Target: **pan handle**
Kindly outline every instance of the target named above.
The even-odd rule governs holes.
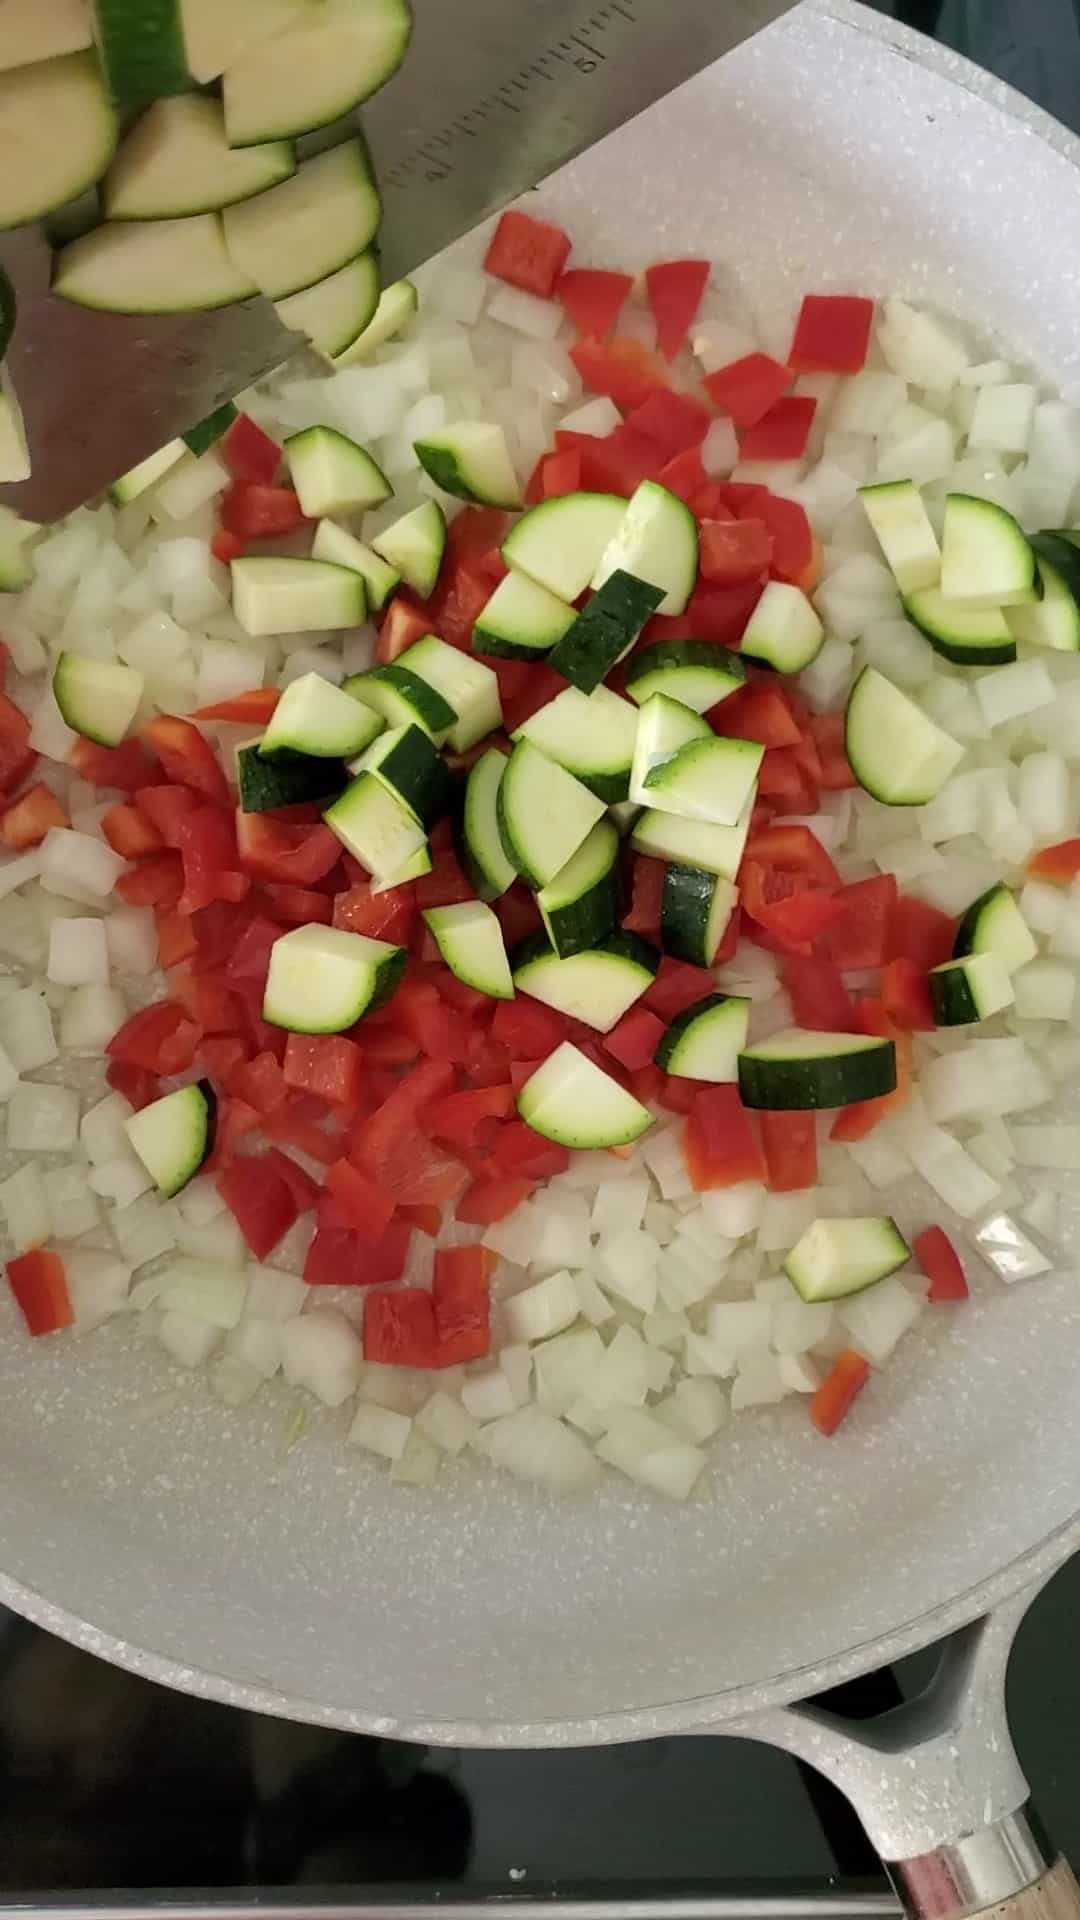
[[[780,1746],[825,1774],[850,1800],[886,1866],[906,1912],[916,1920],[964,1920],[991,1913],[995,1920],[1080,1920],[1080,1891],[1066,1862],[1048,1852],[1027,1810],[1028,1788],[1010,1736],[1005,1701],[1005,1673],[1016,1631],[1037,1589],[1031,1587],[944,1641],[936,1674],[924,1693],[873,1720],[851,1722],[811,1704],[775,1709],[716,1730]]]

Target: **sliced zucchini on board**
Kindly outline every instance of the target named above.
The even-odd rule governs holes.
[[[314,349],[330,360],[347,350],[369,324],[378,304],[380,280],[377,256],[370,248],[325,279],[304,290],[276,303],[276,311],[283,325],[306,336]]]
[[[381,609],[400,583],[402,575],[374,551],[349,532],[329,520],[321,520],[316,530],[311,557],[349,568],[360,575],[365,585],[368,609],[374,612]]]
[[[587,695],[571,685],[540,709],[514,731],[513,740],[526,739],[579,780],[608,805],[627,799],[639,715],[633,706],[602,685]]]
[[[953,947],[953,958],[959,958],[972,954],[993,953],[1011,976],[1037,956],[1037,944],[1012,893],[1003,883],[998,883],[979,896],[963,914],[958,924]]]
[[[930,970],[928,978],[934,1017],[938,1027],[972,1024],[988,1018],[1014,1004],[1014,992],[1009,971],[997,954],[991,951],[984,951],[946,962]]]
[[[146,1106],[126,1119],[123,1126],[131,1146],[162,1194],[170,1197],[181,1191],[195,1175],[214,1149],[217,1100],[210,1082],[203,1080],[181,1087]]]
[[[352,570],[322,561],[278,556],[245,556],[231,563],[233,611],[241,627],[252,637],[347,628],[362,624],[367,614],[363,578]]]
[[[228,147],[220,104],[208,96],[189,94],[157,99],[125,135],[102,185],[102,209],[108,220],[145,220],[166,219],[217,210],[260,193],[295,173],[296,155],[291,143],[283,141],[238,152]]]
[[[404,974],[407,955],[403,948],[359,934],[315,924],[297,927],[273,942],[261,1014],[268,1024],[305,1034],[341,1032],[390,998]]]
[[[313,671],[295,680],[285,688],[257,748],[263,759],[280,753],[303,754],[311,757],[342,760],[363,752],[383,730],[383,718]]]
[[[404,665],[402,655],[397,662],[348,677],[342,689],[353,698],[362,701],[382,716],[388,726],[395,727],[412,723],[418,725],[440,746],[458,719],[457,712],[435,688]]]
[[[53,677],[53,693],[62,717],[81,736],[103,746],[115,746],[124,738],[135,719],[142,700],[145,682],[142,674],[121,664],[66,651],[59,655]]]
[[[534,1131],[569,1148],[590,1149],[632,1144],[654,1125],[653,1114],[569,1042],[563,1042],[522,1086],[517,1102],[518,1113]]]
[[[392,496],[391,484],[368,452],[349,437],[334,428],[316,425],[288,437],[283,445],[292,481],[305,517],[317,519],[341,512],[360,512],[378,505]]]
[[[119,126],[94,51],[79,51],[0,73],[0,150],[8,157],[0,184],[0,230],[32,222],[80,195],[106,172],[116,147]]]
[[[177,0],[93,0],[95,34],[102,68],[111,98],[122,109],[140,107],[164,96],[184,94],[192,87]]]
[[[519,875],[535,888],[543,888],[560,872],[604,813],[604,805],[590,790],[533,746],[527,739],[517,743],[502,775],[497,798],[498,825],[503,848]]]
[[[507,565],[524,573],[564,602],[573,603],[585,591],[624,518],[627,502],[619,496],[581,491],[544,502],[524,513],[503,542],[501,553]]]
[[[660,954],[635,934],[616,932],[596,946],[562,959],[552,951],[545,934],[539,934],[517,946],[511,960],[515,988],[568,1017],[578,1019],[601,1033],[609,1033],[628,1010],[650,988],[660,964]]]
[[[708,724],[696,711],[661,693],[656,693],[643,703],[639,711],[628,797],[636,804],[647,807],[656,806],[665,811],[678,812],[678,808],[666,807],[659,801],[654,802],[647,792],[646,783],[651,772],[669,761],[682,748],[695,741],[708,741],[716,738]]]
[[[872,666],[862,669],[849,698],[845,723],[845,749],[852,769],[862,788],[885,805],[923,805],[932,800],[963,759],[965,748],[931,720],[906,694]]]
[[[457,842],[458,854],[465,873],[481,899],[488,901],[501,897],[516,880],[517,874],[503,847],[498,824],[498,791],[509,759],[495,748],[490,748],[479,757],[468,774]]]
[[[311,0],[226,0],[178,0],[187,61],[192,78],[201,85],[214,81],[262,41],[278,34],[311,10]]]
[[[411,673],[440,695],[456,715],[446,737],[448,747],[455,752],[465,752],[503,724],[498,677],[487,665],[445,642],[432,633],[415,643],[399,656],[397,666]]]
[[[381,218],[381,204],[363,141],[355,138],[305,160],[291,178],[252,199],[225,210],[222,216],[228,253],[239,269],[269,299],[277,301],[319,283],[369,248]]]
[[[558,958],[565,959],[602,943],[616,928],[621,907],[620,843],[617,831],[609,821],[601,820],[595,825],[569,861],[536,896],[550,946]]]
[[[0,7],[0,71],[20,67],[55,58],[90,47],[93,39],[90,11],[87,0],[50,0],[46,7],[38,0],[2,0]]]
[[[646,805],[690,819],[732,827],[748,805],[752,805],[764,748],[755,742],[713,736],[708,739],[692,741],[661,763],[653,765],[645,777],[643,792]]]
[[[323,816],[324,821],[346,848],[376,880],[388,880],[399,873],[426,844],[425,830],[414,814],[387,785],[370,772],[355,778]]]
[[[739,1056],[746,1044],[752,1003],[749,999],[721,994],[707,995],[681,1012],[671,1023],[657,1046],[655,1064],[669,1074],[716,1083],[731,1083],[737,1081]]]
[[[590,599],[551,654],[549,665],[585,694],[600,685],[613,666],[629,652],[661,599],[661,589],[616,569]]]
[[[341,793],[348,780],[343,761],[290,752],[267,760],[261,756],[255,745],[237,749],[236,760],[240,811],[251,813],[270,811],[283,807],[309,803],[329,804]]]
[[[698,526],[687,504],[655,481],[642,481],[627,505],[620,526],[601,556],[591,582],[594,589],[599,589],[619,570],[663,590],[656,611],[665,616],[683,614],[697,579],[698,559]]]
[[[495,999],[514,999],[515,990],[500,924],[489,905],[474,901],[425,910],[422,916],[436,942],[442,959],[453,974],[475,990]]]
[[[219,441],[237,417],[238,411],[233,402],[227,401],[182,434],[181,441],[193,455],[200,456]]]
[[[928,587],[903,597],[904,612],[939,655],[955,664],[967,666],[984,666],[1009,663],[1016,659],[1016,643],[1003,610],[945,598],[939,587]]]
[[[902,595],[938,585],[941,577],[941,554],[937,538],[918,489],[911,480],[899,480],[860,488],[859,495],[886,562]]]
[[[0,365],[0,482],[19,483],[29,478],[32,470],[31,460],[22,412],[12,378],[6,365]]]
[[[707,968],[713,965],[738,900],[738,890],[729,879],[693,867],[673,864],[666,867],[662,891],[661,914],[661,941],[664,952],[687,963]]]
[[[426,732],[413,723],[384,731],[350,768],[352,774],[372,773],[405,805],[425,827],[429,827],[448,810],[451,780],[446,765]],[[361,712],[360,703],[352,702]]]
[[[138,498],[154,486],[184,457],[186,449],[184,440],[176,439],[146,458],[115,481],[110,489],[111,498],[119,505],[125,505]]]
[[[476,652],[492,656],[531,660],[549,654],[578,619],[574,608],[522,573],[511,571],[499,584],[474,624],[472,646]]]
[[[429,476],[444,492],[464,500],[515,511],[522,505],[520,489],[502,426],[484,422],[464,422],[451,425],[414,443],[414,449],[422,466]]]
[[[896,1087],[896,1058],[893,1040],[869,1036],[795,1029],[781,1031],[744,1050],[739,1061],[740,1094],[746,1106],[776,1111],[825,1109],[849,1105],[889,1093]]]
[[[743,686],[746,678],[745,670],[738,656],[712,643],[689,640],[674,640],[646,647],[631,660],[626,671],[626,693],[640,706],[654,694],[661,694],[702,715]]]
[[[1005,618],[1015,640],[1068,652],[1080,651],[1080,553],[1065,534],[1046,530],[1031,537],[1036,556],[1037,579],[1042,590],[1040,598],[1029,605],[1005,609]]]
[[[823,1302],[851,1296],[881,1281],[904,1266],[910,1258],[910,1250],[892,1219],[885,1217],[815,1220],[804,1232],[784,1262],[784,1271],[805,1303]]]
[[[241,146],[321,127],[349,113],[393,76],[404,57],[410,37],[411,19],[407,0],[320,0],[319,6],[307,6],[294,23],[225,63],[223,94],[231,144]]]
[[[52,290],[59,298],[90,308],[121,313],[146,314],[212,310],[249,297],[258,290],[232,260],[225,246],[221,216],[215,213],[163,221],[110,223],[92,230],[61,249],[54,259]]]
[[[691,820],[649,808],[640,814],[631,829],[630,842],[635,851],[662,860],[703,870],[734,881],[741,862],[750,826],[752,807],[748,806],[735,826],[727,827]]]
[[[334,359],[335,369],[368,361],[379,347],[395,337],[416,314],[418,307],[418,297],[415,286],[408,280],[400,280],[383,289],[370,322],[352,344]]]
[[[768,581],[751,615],[739,644],[742,656],[782,673],[796,673],[811,664],[825,643],[825,627],[809,600],[797,586],[778,581]]]
[[[997,503],[961,493],[946,496],[941,551],[941,592],[947,600],[961,600],[969,605],[996,608],[1033,602],[1037,597],[1034,550],[1016,519]]]
[[[438,502],[429,499],[380,532],[373,542],[374,551],[421,599],[427,599],[434,591],[442,564],[447,536],[446,517]]]

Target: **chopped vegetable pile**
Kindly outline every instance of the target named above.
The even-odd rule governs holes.
[[[768,339],[712,299],[707,261],[654,263],[642,278],[577,264],[559,227],[513,211],[493,227],[482,268],[467,243],[383,297],[347,368],[279,376],[118,482],[111,500],[44,531],[6,517],[0,530],[1,623],[12,679],[0,703],[0,1092],[14,1169],[0,1185],[11,1295],[31,1337],[143,1313],[167,1351],[234,1407],[284,1386],[352,1411],[351,1440],[419,1484],[467,1449],[544,1488],[584,1488],[603,1464],[677,1500],[702,1483],[707,1444],[733,1413],[803,1394],[816,1431],[832,1435],[924,1309],[1051,1269],[1058,1178],[1080,1167],[1080,1129],[1028,1120],[1076,1067],[1080,852],[1074,792],[1080,737],[1080,534],[1066,530],[1080,480],[1080,413],[905,302],[813,293]],[[71,1083],[100,1059],[106,1084],[84,1101]]]

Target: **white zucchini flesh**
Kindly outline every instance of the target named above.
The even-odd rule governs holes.
[[[368,248],[378,227],[382,207],[362,142],[353,139],[304,161],[293,177],[254,198],[224,210],[223,219],[227,251],[237,267],[270,299],[279,300],[322,281]]]
[[[257,289],[226,251],[220,215],[209,213],[176,220],[108,223],[74,240],[56,256],[52,291],[69,302],[105,311],[147,314],[210,310],[250,297]]]
[[[231,150],[225,136],[224,118],[218,101],[196,94],[165,97],[151,105],[125,136],[106,177],[102,195],[105,214],[111,220],[155,220],[213,211],[249,198],[291,176],[297,167],[292,143],[283,141],[240,151]]]
[[[320,0],[320,5],[307,7],[284,32],[262,40],[225,71],[223,94],[230,141],[238,147],[322,127],[352,110],[390,78],[404,58],[410,35],[410,12],[405,0]]]
[[[284,325],[305,335],[318,352],[331,359],[344,352],[360,337],[371,321],[379,300],[379,280],[378,263],[373,251],[369,249],[325,279],[276,303],[278,316]]]
[[[179,0],[182,31],[188,64],[192,77],[202,85],[217,79],[229,68],[234,66],[265,39],[275,36],[302,17],[315,11],[316,0],[213,0]]]
[[[118,133],[117,117],[107,95],[94,51],[79,51],[0,73],[0,230],[25,225],[82,194],[105,173],[115,149]]]

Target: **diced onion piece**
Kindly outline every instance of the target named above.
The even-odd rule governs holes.
[[[363,1361],[360,1337],[348,1319],[334,1308],[320,1308],[284,1321],[281,1327],[282,1361],[285,1378],[290,1385],[307,1389],[325,1404],[332,1407],[343,1404],[356,1390],[360,1380]]]
[[[978,1251],[1004,1282],[1009,1284],[1041,1275],[1052,1270],[1052,1262],[1023,1231],[1013,1217],[1004,1212],[997,1212],[985,1219],[972,1233],[972,1240]]]
[[[507,1300],[503,1309],[508,1332],[512,1339],[529,1342],[544,1340],[572,1325],[579,1312],[577,1289],[570,1271],[561,1271],[550,1275]]]

